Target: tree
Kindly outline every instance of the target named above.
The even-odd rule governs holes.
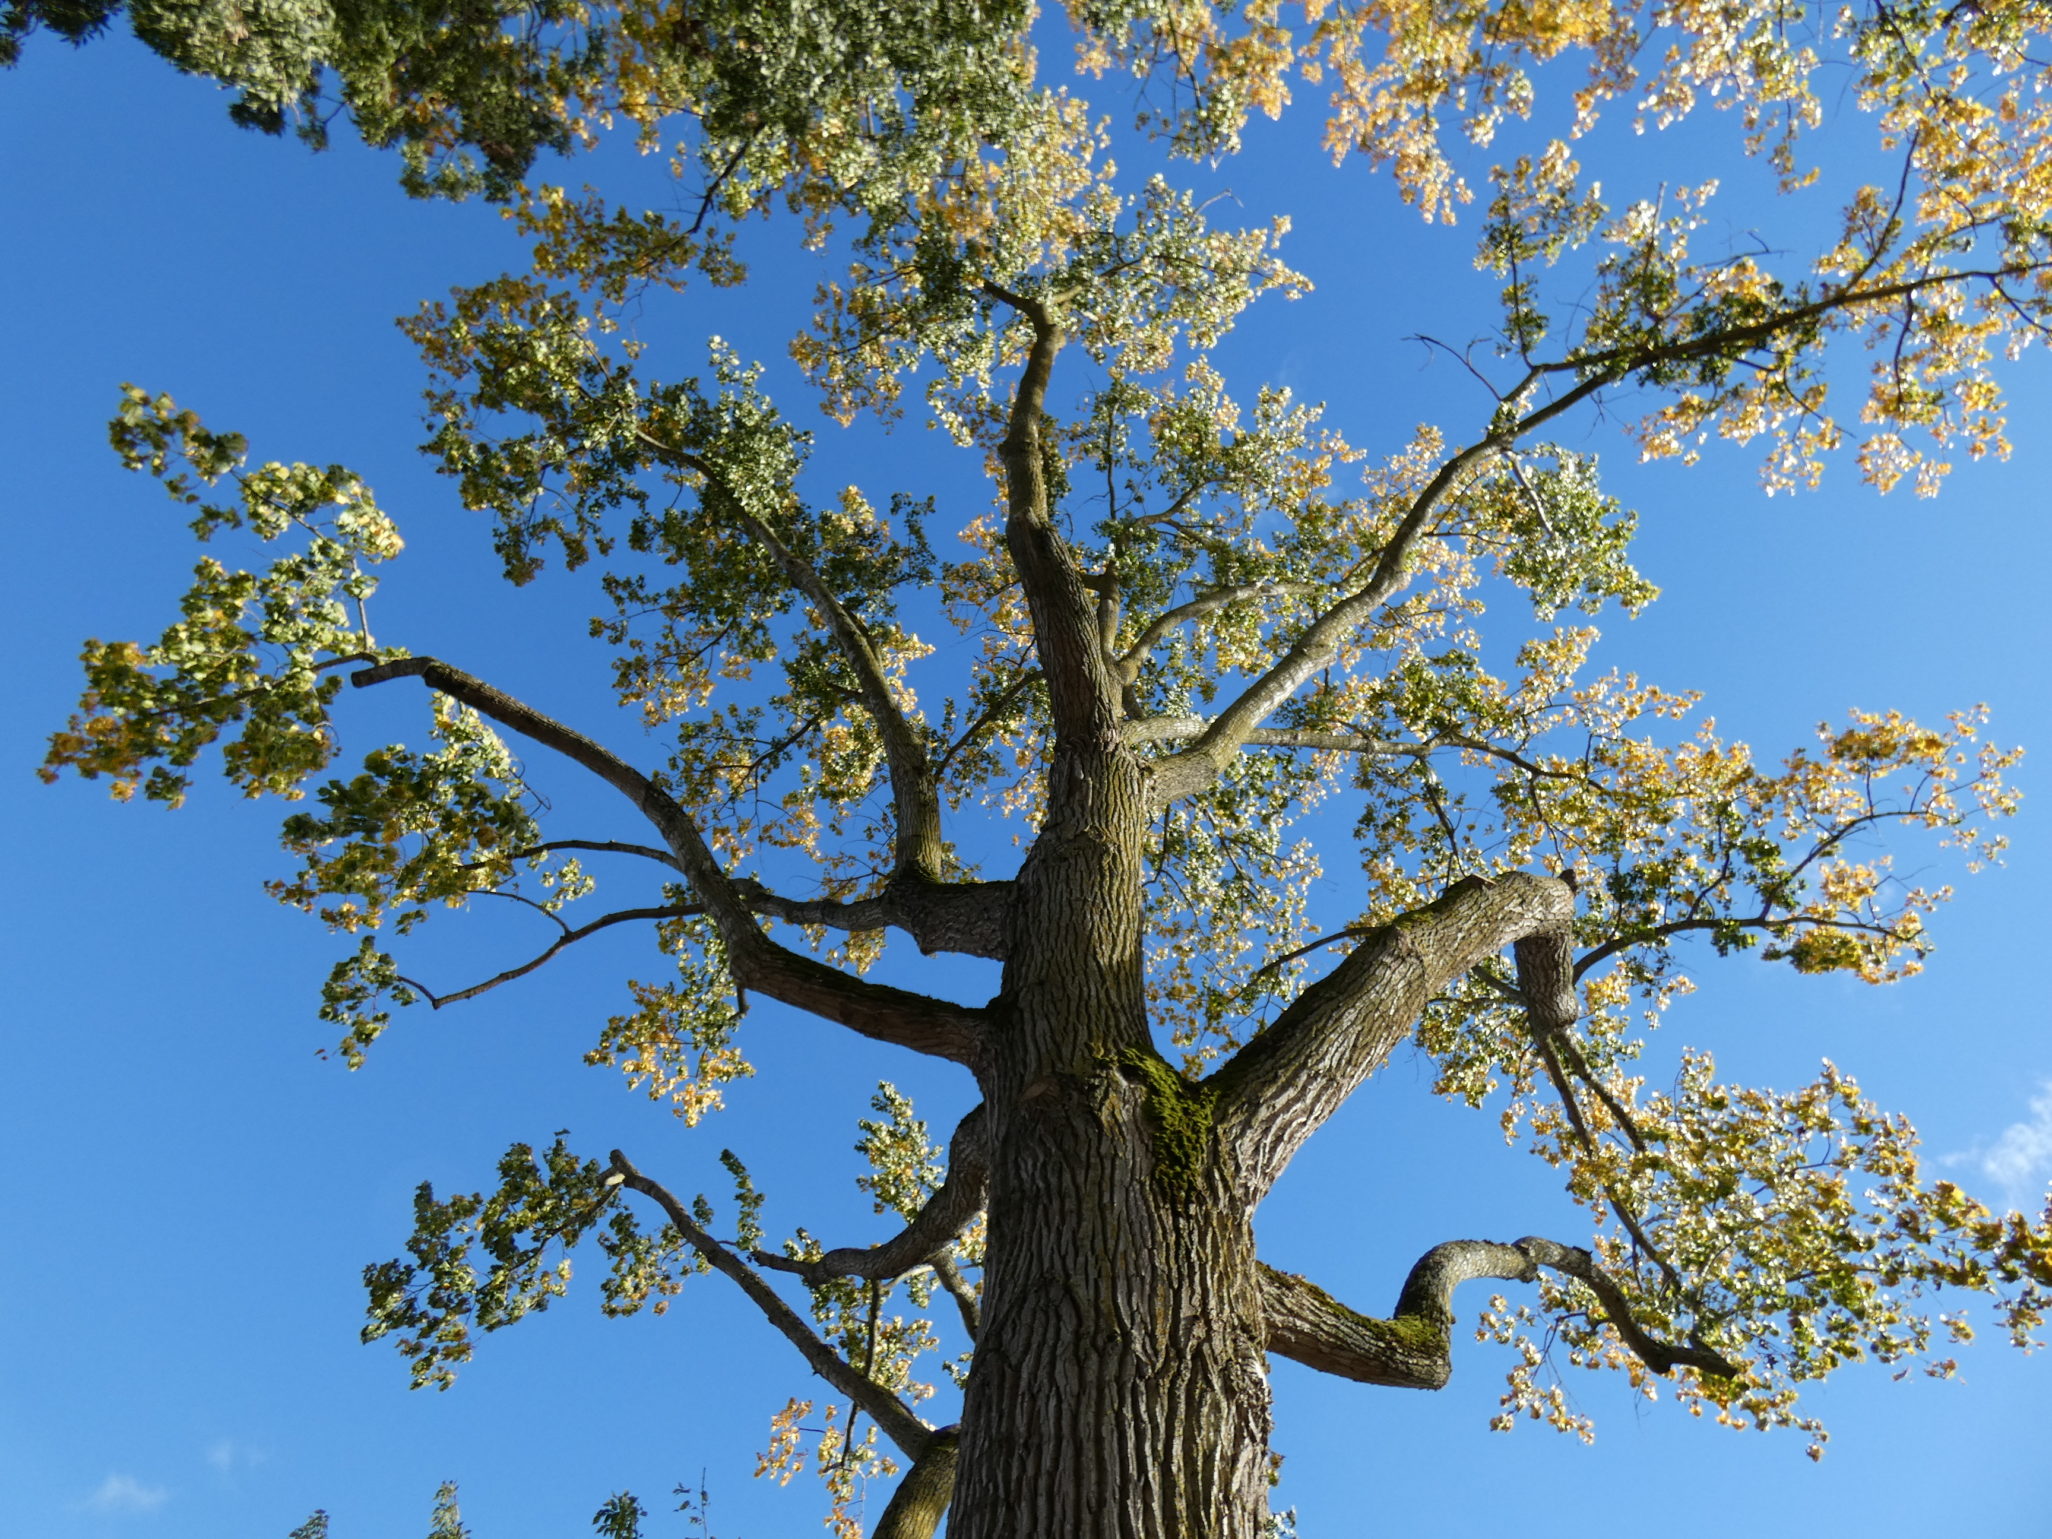
[[[596,1050],[695,1119],[740,1071],[741,1005],[756,994],[969,1069],[985,1097],[940,1160],[907,1105],[886,1093],[863,1141],[905,1235],[873,1250],[765,1249],[738,1160],[733,1242],[630,1158],[515,1147],[496,1193],[421,1200],[412,1260],[373,1269],[373,1331],[396,1334],[422,1382],[444,1381],[471,1341],[557,1295],[561,1251],[588,1239],[612,1259],[609,1308],[661,1304],[691,1268],[725,1272],[912,1464],[882,1531],[930,1533],[952,1485],[950,1532],[1252,1532],[1266,1506],[1264,1348],[1372,1383],[1444,1383],[1455,1285],[1474,1276],[1523,1280],[1573,1352],[1764,1424],[1798,1422],[1794,1388],[1856,1354],[1920,1355],[1938,1330],[1917,1295],[1939,1285],[1994,1292],[2019,1336],[2034,1328],[2047,1279],[2046,1232],[1917,1179],[1908,1134],[1833,1070],[1793,1095],[1727,1088],[1695,1057],[1667,1096],[1636,1082],[1637,1014],[1677,992],[1680,936],[1881,981],[1913,967],[1936,895],[1893,882],[1858,841],[1887,822],[1935,829],[1984,855],[2010,797],[1970,715],[1938,731],[1879,714],[1835,726],[1776,773],[1685,720],[1694,702],[1624,679],[1580,676],[1591,634],[1549,626],[1557,610],[1651,599],[1629,558],[1630,517],[1547,431],[1581,406],[1644,399],[1643,446],[1684,453],[1705,429],[1771,441],[1770,477],[1802,480],[1847,434],[1828,413],[1823,350],[1846,333],[1881,343],[1860,446],[1869,477],[1936,476],[1929,444],[2000,447],[1991,350],[2042,322],[2045,268],[2023,12],[1875,16],[1844,35],[1899,159],[1806,279],[1775,277],[1770,252],[1691,251],[1701,189],[1609,213],[1560,140],[1498,171],[1482,251],[1505,280],[1501,355],[1475,364],[1485,406],[1466,434],[1425,432],[1342,489],[1361,452],[1277,390],[1236,406],[1212,351],[1254,296],[1298,284],[1264,232],[1221,232],[1165,180],[1122,192],[1086,113],[1060,95],[1024,93],[996,128],[871,141],[824,113],[779,141],[795,201],[855,264],[797,348],[839,416],[892,411],[907,380],[994,483],[999,510],[936,552],[920,502],[802,501],[809,443],[724,350],[698,378],[662,378],[628,308],[653,285],[741,276],[713,221],[770,175],[714,181],[688,224],[540,188],[520,195],[538,269],[469,290],[411,323],[437,377],[435,454],[497,525],[508,575],[599,563],[624,703],[675,742],[657,774],[458,667],[376,643],[373,568],[398,552],[391,524],[347,471],[244,463],[245,446],[157,395],[128,393],[115,442],[195,510],[198,532],[294,542],[260,573],[210,563],[161,642],[90,649],[88,701],[51,760],[172,803],[208,749],[246,792],[317,795],[285,828],[300,869],[276,890],[359,940],[324,999],[353,1060],[384,1028],[383,1001],[448,1003],[506,980],[431,995],[378,943],[447,903],[504,891],[554,912],[591,891],[580,855],[662,866],[660,899],[571,924],[537,963],[616,923],[652,923],[676,974],[641,985]],[[1454,1095],[1511,1091],[1507,1116],[1599,1218],[1595,1243],[1450,1241],[1422,1258],[1389,1318],[1364,1316],[1254,1258],[1250,1214],[1297,1146],[1415,1030]],[[1479,101],[1478,137],[1527,92],[1517,61],[1587,39],[1602,66],[1576,113],[1630,90],[1676,111],[1713,82],[1737,93],[1789,183],[1802,180],[1811,60],[1769,24],[1739,49],[1714,17],[1648,82],[1630,83],[1625,16],[1525,36],[1523,13],[1479,20],[1487,51],[1405,16],[1389,64],[1369,71],[1337,21],[1316,38],[1345,87],[1338,117],[1434,216],[1464,197],[1433,115]],[[1170,53],[1174,127],[1215,150],[1277,92],[1290,52],[1272,32],[1138,31],[1111,19],[1093,37],[1103,61]],[[919,1420],[913,1363],[930,1327],[884,1316],[887,1280],[949,1291],[975,1344],[958,1437]],[[415,679],[435,695],[434,750],[379,749],[354,779],[329,781],[344,677],[360,689]],[[630,839],[545,830],[508,736],[624,792],[651,830]],[[1286,832],[1335,796],[1353,798],[1368,885],[1361,914],[1312,937],[1310,857]],[[888,931],[1000,965],[997,997],[978,1008],[862,977]],[[979,652],[938,712],[923,642],[941,597]],[[1519,589],[1540,623],[1485,668],[1478,617]],[[1017,869],[983,878],[1002,846],[967,831],[984,801],[1028,832]],[[841,1421],[819,1457],[840,1487],[880,1455]],[[764,1270],[810,1282],[824,1338],[785,1304]],[[1510,1407],[1572,1418],[1556,1391],[1521,1371]],[[1557,287],[1592,296],[1562,324],[1541,309]],[[681,165],[725,167],[715,126]],[[1506,1305],[1485,1318],[1506,1339],[1528,1328]]]

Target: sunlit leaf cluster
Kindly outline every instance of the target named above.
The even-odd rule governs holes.
[[[245,469],[246,442],[238,435],[210,433],[194,413],[130,385],[109,433],[124,465],[158,476],[175,501],[196,511],[191,527],[202,540],[245,528],[265,543],[301,536],[262,571],[235,570],[211,556],[198,563],[178,620],[153,644],[88,642],[83,657],[88,683],[78,714],[52,740],[43,778],[70,768],[89,778],[111,777],[117,799],[136,794],[177,805],[190,785],[189,767],[218,742],[225,774],[247,795],[301,796],[301,782],[327,765],[336,751],[327,711],[342,683],[328,670],[373,651],[366,606],[377,585],[370,568],[400,552],[399,536],[359,478],[340,467],[272,463]],[[224,481],[232,500],[208,501]]]
[[[1814,1082],[1790,1093],[1721,1084],[1707,1054],[1686,1054],[1673,1091],[1641,1096],[1637,1080],[1618,1078],[1583,1123],[1550,1106],[1534,1117],[1534,1150],[1569,1173],[1569,1190],[1605,1223],[1629,1213],[1633,1227],[1602,1242],[1614,1275],[1629,1279],[1635,1315],[1673,1339],[1708,1340],[1748,1365],[1739,1381],[1690,1375],[1673,1387],[1683,1405],[1733,1427],[1793,1426],[1811,1433],[1813,1458],[1825,1437],[1820,1422],[1797,1411],[1797,1388],[1850,1362],[1908,1363],[1935,1377],[1950,1377],[1958,1366],[1945,1350],[1973,1338],[1965,1297],[1988,1297],[1999,1325],[2020,1345],[2031,1345],[2052,1297],[2052,1255],[2042,1223],[2018,1213],[1997,1217],[1949,1181],[1921,1184],[1915,1134],[1904,1119],[1883,1114],[1829,1061]],[[1587,1433],[1558,1388],[1539,1373],[1549,1352],[1572,1365],[1618,1369],[1652,1399],[1656,1382],[1599,1322],[1584,1289],[1548,1284],[1539,1308],[1555,1315],[1546,1347],[1532,1341],[1538,1316],[1499,1305],[1484,1319],[1483,1333],[1521,1344],[1500,1424],[1524,1415]]]
[[[391,1336],[411,1370],[415,1385],[447,1388],[474,1350],[474,1332],[497,1330],[547,1306],[567,1289],[571,1268],[563,1253],[608,1216],[613,1220],[598,1240],[616,1262],[608,1304],[628,1313],[651,1293],[673,1293],[681,1277],[666,1269],[676,1254],[675,1236],[647,1238],[623,1209],[604,1214],[613,1194],[597,1161],[580,1161],[559,1138],[539,1159],[529,1145],[514,1145],[500,1162],[497,1190],[439,1199],[425,1182],[415,1197],[415,1231],[409,1243],[412,1260],[394,1260],[365,1269],[370,1299],[366,1341]]]

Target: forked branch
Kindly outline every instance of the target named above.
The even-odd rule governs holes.
[[[824,620],[838,650],[854,676],[863,708],[873,721],[883,745],[892,793],[895,824],[894,870],[901,874],[938,878],[943,850],[940,808],[934,769],[919,734],[893,697],[887,670],[861,621],[828,586],[818,571],[756,515],[715,463],[698,454],[679,449],[644,431],[641,439],[660,459],[701,476],[724,514],[773,561],[788,582]]]
[[[1156,794],[1166,801],[1194,794],[1211,785],[1255,729],[1331,662],[1350,636],[1370,622],[1377,610],[1408,584],[1413,561],[1444,504],[1475,477],[1499,461],[1517,442],[1622,377],[1622,367],[1593,371],[1560,396],[1514,419],[1494,425],[1481,439],[1449,456],[1412,500],[1362,586],[1331,605],[1308,626],[1289,649],[1232,701],[1191,745],[1156,768]]]
[[[771,1323],[802,1354],[815,1373],[870,1415],[877,1425],[907,1457],[918,1461],[935,1441],[936,1433],[894,1394],[849,1365],[801,1319],[753,1268],[694,1221],[689,1208],[664,1186],[643,1174],[617,1149],[611,1153],[609,1178],[655,1201],[681,1236],[710,1266],[735,1282]]]
[[[724,870],[688,812],[652,779],[593,740],[470,675],[433,658],[419,657],[391,661],[351,675],[354,687],[369,687],[395,678],[413,677],[500,725],[561,754],[625,795],[658,831],[720,935],[730,973],[741,992],[753,991],[846,1026],[868,1037],[971,1065],[977,1057],[982,1011],[860,979],[776,944],[763,932],[739,886]]]
[[[1103,649],[1096,603],[1052,517],[1043,432],[1044,402],[1054,360],[1065,340],[1058,320],[1043,301],[986,281],[982,292],[1018,313],[1031,327],[1032,340],[1008,415],[1007,430],[997,449],[1005,480],[1007,550],[1026,598],[1058,742],[1072,749],[1104,751],[1114,744],[1122,712],[1120,687]]]
[[[688,906],[671,905],[615,911],[574,929],[566,925],[550,945],[532,958],[473,985],[447,993],[438,994],[411,978],[401,980],[420,993],[434,1009],[475,998],[490,990],[536,971],[570,946],[601,930],[618,924],[641,921],[651,922],[688,916],[695,910]]]
[[[1342,645],[1408,582],[1411,565],[1440,511],[1473,477],[1505,459],[1520,441],[1602,391],[1645,371],[1712,358],[1735,360],[1838,312],[1976,282],[1998,287],[2004,279],[2029,276],[2038,268],[2006,266],[1934,273],[1863,289],[1856,282],[1751,322],[1691,335],[1575,353],[1556,361],[1532,364],[1523,379],[1501,397],[1498,417],[1482,437],[1448,457],[1413,498],[1362,586],[1333,603],[1189,745],[1157,768],[1156,794],[1169,801],[1209,787],[1252,732],[1333,659]],[[1518,413],[1515,408],[1550,378],[1573,376],[1572,385],[1540,406]]]
[[[755,913],[802,926],[815,926],[852,933],[895,927],[908,933],[925,953],[950,952],[1002,960],[1004,955],[1004,912],[1012,890],[1009,882],[942,882],[900,873],[893,875],[882,890],[857,899],[797,899],[772,891],[754,878],[735,878],[734,885],[746,905]],[[669,850],[619,841],[557,839],[512,852],[499,862],[476,862],[463,869],[481,869],[558,851],[618,853],[654,860],[682,873],[682,866]],[[661,918],[702,912],[698,907],[664,910]]]

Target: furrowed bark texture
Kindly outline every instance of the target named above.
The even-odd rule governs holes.
[[[1409,1032],[1433,996],[1470,969],[1521,939],[1565,930],[1573,915],[1573,895],[1564,882],[1527,873],[1511,873],[1491,880],[1471,876],[1454,885],[1442,898],[1377,930],[1327,976],[1306,988],[1287,1009],[1213,1076],[1221,1125],[1239,1149],[1252,1190],[1264,1195],[1305,1140],[1379,1067]]]
[[[1136,761],[1103,739],[1058,757],[1048,817],[1015,885],[1004,980],[978,1071],[985,1091],[989,1226],[981,1331],[966,1397],[950,1539],[1130,1537],[1250,1539],[1266,1511],[1268,1399],[1250,1204],[1211,1124],[1208,1093],[1181,1080],[1149,1044],[1141,977],[1141,851],[1150,790]]]
[[[901,1479],[870,1539],[931,1539],[948,1510],[952,1495],[957,1454],[957,1429],[949,1428],[935,1434],[928,1447]]]
[[[1013,886],[1003,979],[974,1065],[984,1090],[990,1174],[983,1313],[964,1409],[950,1539],[1139,1539],[1252,1539],[1265,1512],[1268,1405],[1260,1302],[1248,1203],[1209,1117],[1210,1096],[1180,1080],[1150,1045],[1142,978],[1143,835],[1156,800],[1146,769],[1124,742],[1120,684],[1104,652],[1095,605],[1049,515],[1039,436],[1039,402],[1062,333],[1039,303],[992,289],[1030,321],[1035,339],[1000,453],[1005,468],[1008,548],[1026,594],[1055,727],[1044,819]]]

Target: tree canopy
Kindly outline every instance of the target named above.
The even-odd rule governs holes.
[[[398,526],[348,469],[266,461],[168,395],[126,386],[112,434],[123,463],[159,478],[213,549],[267,552],[248,569],[210,554],[159,640],[89,644],[86,697],[48,762],[176,806],[206,760],[246,794],[292,800],[275,894],[345,938],[320,1009],[356,1065],[402,1007],[468,1001],[621,924],[647,927],[658,951],[587,1052],[695,1125],[749,1069],[750,1000],[766,998],[968,1071],[984,1101],[942,1145],[889,1085],[861,1130],[868,1193],[905,1231],[870,1249],[768,1235],[743,1161],[722,1205],[681,1198],[642,1155],[515,1144],[492,1191],[419,1198],[409,1256],[370,1269],[370,1336],[396,1339],[418,1384],[447,1384],[485,1332],[549,1306],[581,1247],[600,1256],[608,1313],[664,1308],[694,1271],[729,1277],[849,1406],[817,1424],[799,1398],[773,1428],[772,1470],[811,1452],[844,1527],[861,1481],[909,1466],[878,1532],[931,1532],[962,1466],[951,1533],[1099,1508],[1059,1437],[1036,1476],[1018,1430],[1068,1378],[1018,1365],[1090,1352],[1131,1398],[1076,1412],[1090,1438],[1130,1425],[1132,1531],[1247,1533],[1266,1457],[1266,1392],[1244,1370],[1263,1349],[1376,1385],[1439,1386],[1453,1367],[1453,1287],[1510,1278],[1481,1329],[1519,1351],[1500,1414],[1584,1426],[1553,1366],[1612,1368],[1723,1421],[1821,1432],[1798,1393],[1859,1357],[1950,1371],[1957,1294],[1983,1294],[2020,1345],[2040,1325],[2052,1272],[2049,1220],[1994,1212],[1918,1167],[1913,1134],[1831,1063],[1792,1091],[1725,1084],[1701,1050],[1656,1090],[1640,1056],[1704,947],[1885,984],[1917,970],[1944,884],[1896,876],[1888,848],[1975,865],[1999,855],[2015,760],[1970,702],[1941,722],[1856,710],[1777,757],[1724,738],[1687,690],[1590,665],[1598,616],[1656,599],[1632,552],[1639,517],[1603,489],[1582,419],[1616,417],[1645,457],[1694,457],[1719,438],[1755,445],[1770,492],[1810,487],[1835,457],[1879,488],[1935,492],[1952,459],[2006,453],[1998,360],[2025,352],[2052,304],[2043,30],[2024,4],[1818,12],[1770,5],[1083,9],[1070,20],[1085,80],[1139,79],[1146,139],[1104,120],[1093,84],[1044,83],[1070,40],[1000,7],[414,14],[133,17],[152,48],[239,88],[246,121],[320,129],[327,78],[368,140],[403,145],[412,189],[498,198],[532,244],[532,265],[425,305],[405,323],[429,370],[429,454],[491,526],[510,581],[582,583],[621,707],[612,727],[507,694],[485,658],[418,657],[373,622]],[[1292,94],[1327,97],[1326,149],[1367,158],[1500,287],[1487,342],[1433,341],[1473,375],[1473,412],[1442,424],[1337,423],[1275,383],[1229,384],[1233,332],[1328,275],[1293,270],[1283,220],[1237,228],[1178,157],[1223,157]],[[1381,1317],[1253,1258],[1250,1215],[1300,1145],[1408,1039],[1432,1062],[1437,1093],[1490,1108],[1586,1211],[1586,1234],[1436,1246]],[[790,354],[835,427],[808,429],[727,343],[679,344],[670,292],[761,284],[750,248],[785,228],[836,266],[798,310]],[[1716,183],[1579,162],[1618,115],[1664,130],[1714,104],[1726,154],[1779,193],[1753,237],[1719,230]],[[464,985],[422,983],[406,952],[430,916],[490,895],[548,914],[553,938],[530,959]],[[922,417],[989,488],[982,508],[918,484],[822,485],[813,460]],[[672,210],[542,178],[617,122],[669,166]],[[339,765],[358,689],[425,687],[429,733]],[[994,962],[988,1004],[924,990],[906,948]],[[582,775],[627,799],[618,827],[558,826],[545,786]],[[1192,1455],[1149,1374],[1232,1425]],[[8,26],[81,37],[107,19],[16,7]],[[1038,1307],[1067,1280],[1109,1318],[1064,1326]],[[952,1377],[968,1398],[938,1429],[922,1409]],[[1344,913],[1318,883],[1348,869]]]

